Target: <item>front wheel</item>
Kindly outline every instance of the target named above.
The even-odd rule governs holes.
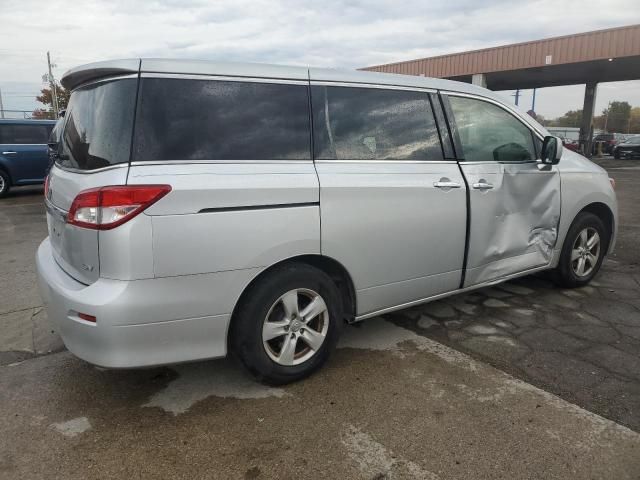
[[[336,345],[342,326],[342,304],[339,291],[330,277],[316,268],[303,264],[290,264],[275,269],[258,280],[245,295],[232,321],[231,344],[233,352],[258,381],[272,385],[281,385],[305,378],[323,365]]]
[[[554,273],[555,280],[560,285],[567,288],[574,288],[584,286],[590,282],[600,269],[608,244],[608,233],[601,219],[597,216],[588,212],[581,212],[575,219],[568,232],[562,250],[559,263]]]

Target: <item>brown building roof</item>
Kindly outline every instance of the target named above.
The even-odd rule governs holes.
[[[487,74],[488,87],[493,89],[524,88],[581,83],[589,81],[611,81],[640,79],[640,25],[627,26],[514,44],[446,55],[368,67],[363,70],[425,76],[470,81],[471,75],[479,73]]]

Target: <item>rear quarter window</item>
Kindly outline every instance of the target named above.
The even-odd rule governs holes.
[[[91,170],[129,162],[137,80],[132,78],[100,82],[79,88],[72,93],[65,117],[64,129],[60,139],[59,158],[56,163],[64,167],[85,170]]]
[[[153,78],[142,78],[136,122],[133,161],[174,161],[219,160],[239,161],[254,160],[310,160],[310,124],[307,86],[301,85],[231,81]]]

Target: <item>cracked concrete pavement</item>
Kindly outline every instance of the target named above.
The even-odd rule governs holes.
[[[640,478],[640,353],[640,276],[637,247],[640,236],[640,192],[634,188],[640,178],[640,162],[603,160],[618,183],[621,219],[619,246],[592,285],[578,290],[558,290],[540,275],[395,313],[347,329],[336,354],[324,370],[305,382],[277,389],[256,385],[231,359],[144,370],[106,371],[88,365],[68,354],[48,323],[35,287],[34,252],[46,232],[40,189],[21,189],[0,204],[0,287],[0,429],[0,478],[96,478],[128,476],[151,478],[430,478]]]

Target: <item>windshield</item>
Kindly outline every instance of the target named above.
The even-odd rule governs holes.
[[[640,136],[634,136],[627,138],[624,142],[624,143],[628,143],[639,144],[640,142]]]
[[[60,166],[84,170],[97,169],[129,161],[137,79],[123,79],[96,83],[77,89],[72,93],[65,117],[65,124],[59,149],[57,162]]]

